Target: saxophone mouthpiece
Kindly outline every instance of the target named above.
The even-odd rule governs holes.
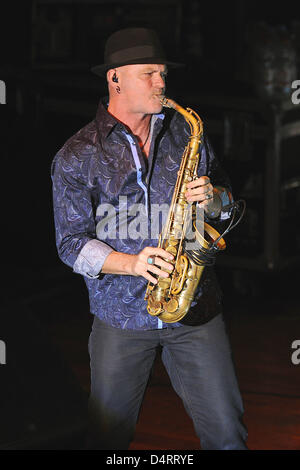
[[[162,95],[160,100],[162,105],[165,107],[176,109],[177,105],[178,106],[173,100]]]
[[[170,107],[168,104],[168,99],[163,95],[161,95],[160,100],[161,104],[166,107]]]

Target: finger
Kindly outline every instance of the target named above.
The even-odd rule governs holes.
[[[210,178],[206,176],[202,176],[188,183],[187,186],[188,189],[201,186],[204,186],[210,183]]]
[[[155,257],[154,263],[153,264],[162,268],[167,271],[172,271],[173,269],[173,265],[169,263],[166,262],[166,261],[159,257]]]
[[[197,204],[198,202],[198,207],[200,207],[204,209],[207,209],[209,205],[209,201],[198,201]]]
[[[198,187],[190,190],[185,193],[187,194],[185,194],[188,199],[188,197],[197,196],[201,196],[205,199],[207,195],[212,195],[213,192],[211,187],[210,185],[208,186],[202,187]]]
[[[143,275],[143,277],[149,281],[154,284],[157,284],[158,282],[159,281],[148,272],[146,271]]]
[[[148,259],[149,256],[157,256],[161,258],[165,258],[171,260],[175,257],[172,254],[165,250],[161,248],[157,247],[148,247],[145,251],[146,258]]]
[[[207,192],[206,193],[202,193],[198,194],[198,193],[190,195],[189,195],[186,197],[187,201],[191,203],[194,202],[202,202],[206,201],[208,202],[212,200],[213,199],[213,195],[211,193]]]
[[[213,187],[211,183],[206,183],[208,184],[197,185],[187,190],[187,192],[191,193],[196,192],[204,193],[208,191],[212,191],[213,189]]]
[[[189,188],[200,186],[204,186],[210,183],[210,178],[206,176],[202,176],[202,177],[197,178],[194,180],[188,183],[187,186]]]
[[[205,206],[211,203],[212,199],[206,199],[205,197],[201,196],[193,196],[188,198],[188,202],[192,203],[195,202],[200,203],[205,205]]]
[[[212,192],[213,190],[213,186],[209,183],[205,185],[202,185],[198,186],[188,189],[185,194],[186,196],[190,196],[196,194],[204,194],[208,192]]]
[[[153,265],[148,265],[147,267],[147,271],[151,273],[157,274],[159,276],[165,278],[169,277],[169,274],[167,272],[160,269],[157,266]]]
[[[186,192],[186,198],[189,202],[206,200],[214,198],[213,197],[213,189],[212,185],[208,185],[193,189]]]

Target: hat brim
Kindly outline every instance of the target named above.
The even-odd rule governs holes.
[[[91,70],[92,72],[101,77],[105,77],[107,71],[111,69],[127,65],[140,64],[164,64],[171,68],[177,68],[184,67],[186,64],[171,62],[161,58],[152,57],[150,58],[145,58],[130,60],[123,62],[108,64],[103,64],[92,67]]]

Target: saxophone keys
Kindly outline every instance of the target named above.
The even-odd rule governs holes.
[[[171,279],[170,277],[168,278],[159,278],[158,284],[159,288],[163,290],[168,289],[171,283]]]
[[[178,308],[179,304],[177,300],[178,299],[172,298],[165,304],[165,309],[166,309],[168,313],[174,313]]]
[[[166,251],[170,253],[175,257],[176,257],[177,253],[177,251],[176,246],[178,242],[177,241],[176,239],[174,244],[174,242],[167,247],[166,250]]]
[[[147,308],[148,313],[153,316],[156,316],[160,314],[163,310],[162,303],[158,301],[152,300],[150,297],[149,302]]]
[[[174,254],[173,251],[177,249],[175,248],[178,243],[178,240],[171,238],[168,241],[168,245],[169,246],[165,247],[165,250],[172,253],[173,254]],[[171,234],[168,235],[171,236]],[[176,252],[177,254],[177,251]]]

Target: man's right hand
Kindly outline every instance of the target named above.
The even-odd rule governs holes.
[[[136,254],[131,267],[131,274],[136,276],[141,275],[146,279],[154,284],[158,283],[156,278],[150,274],[153,273],[161,277],[169,277],[169,273],[167,271],[173,271],[173,265],[166,260],[170,261],[174,259],[174,256],[161,248],[156,247],[145,247],[137,256]],[[147,260],[150,256],[154,257],[153,264],[149,264]]]
[[[165,278],[170,276],[167,271],[171,272],[173,269],[173,265],[167,260],[172,261],[174,256],[162,248],[154,247],[146,247],[139,253],[135,255],[112,251],[107,257],[103,265],[101,272],[104,273],[139,276],[142,276],[146,279],[154,284],[157,284],[157,279],[152,274]],[[149,264],[147,260],[150,256],[154,257],[153,264]]]

